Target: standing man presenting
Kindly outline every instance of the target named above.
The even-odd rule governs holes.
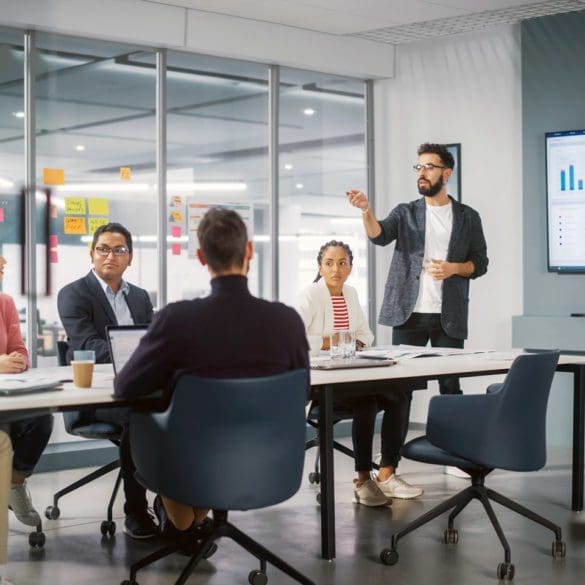
[[[379,320],[380,324],[393,327],[392,344],[426,345],[430,341],[432,346],[462,348],[467,337],[469,280],[484,275],[488,267],[487,249],[479,214],[471,208],[452,199],[447,193],[447,183],[455,166],[453,156],[444,145],[424,143],[418,148],[418,162],[413,168],[417,175],[417,187],[423,198],[396,206],[385,219],[378,221],[370,209],[368,199],[363,192],[353,189],[347,193],[350,204],[361,209],[366,233],[374,244],[384,246],[396,240],[396,244],[387,280]],[[439,382],[441,394],[461,393],[458,378],[449,378]]]
[[[106,337],[106,325],[139,325],[151,323],[153,308],[147,291],[126,282],[122,276],[131,263],[133,250],[132,237],[129,231],[119,223],[111,223],[99,227],[94,233],[90,254],[92,268],[88,274],[62,288],[58,295],[58,312],[69,341],[68,362],[72,359],[74,350],[95,350],[97,363],[110,363],[111,359]],[[134,539],[148,539],[156,535],[156,527],[147,509],[146,491],[134,477],[135,468],[131,456],[128,434],[129,409],[100,409],[96,412],[88,412],[88,418],[119,424],[122,429],[120,445],[120,460],[126,501],[124,506],[125,516],[124,532]]]

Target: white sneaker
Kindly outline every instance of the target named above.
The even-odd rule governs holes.
[[[373,480],[366,480],[358,486],[358,480],[354,478],[354,483],[355,487],[352,502],[372,507],[383,506],[392,502],[384,495]]]
[[[41,523],[40,517],[33,505],[31,497],[25,481],[21,484],[12,484],[10,492],[9,507],[12,510],[19,521],[26,525],[36,527]]]
[[[444,471],[445,474],[449,475],[463,479],[470,479],[471,476],[460,468],[453,466],[445,466]]]
[[[387,497],[391,497],[399,499],[412,499],[420,496],[425,492],[422,488],[408,484],[405,480],[393,473],[386,481],[381,482],[376,479],[375,482],[380,491]]]

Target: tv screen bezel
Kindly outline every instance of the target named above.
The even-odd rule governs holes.
[[[550,250],[550,218],[549,195],[549,173],[548,144],[549,138],[567,136],[585,136],[585,129],[577,130],[551,131],[545,133],[545,171],[546,175],[545,179],[546,191],[546,218],[547,240],[547,270],[549,273],[562,274],[585,274],[585,263],[582,267],[576,266],[551,266]]]

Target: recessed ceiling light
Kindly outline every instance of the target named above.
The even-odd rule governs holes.
[[[13,112],[12,115],[17,118],[21,119],[25,117],[25,113],[22,111],[15,111],[17,112]]]
[[[303,110],[303,113],[307,116],[311,116],[315,114],[315,110],[312,108],[308,107]]]
[[[292,170],[294,167],[294,165],[290,163],[286,163],[285,165],[284,163],[284,169],[287,170]]]
[[[298,183],[295,185],[297,189],[303,189],[304,185],[303,183]]]
[[[85,150],[85,146],[81,144],[75,146],[76,151],[77,151],[81,152]]]

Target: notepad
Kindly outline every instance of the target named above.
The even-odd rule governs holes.
[[[58,390],[62,390],[62,381],[55,378],[36,378],[32,379],[25,376],[27,375],[15,376],[0,376],[0,396],[15,396],[23,394]]]

